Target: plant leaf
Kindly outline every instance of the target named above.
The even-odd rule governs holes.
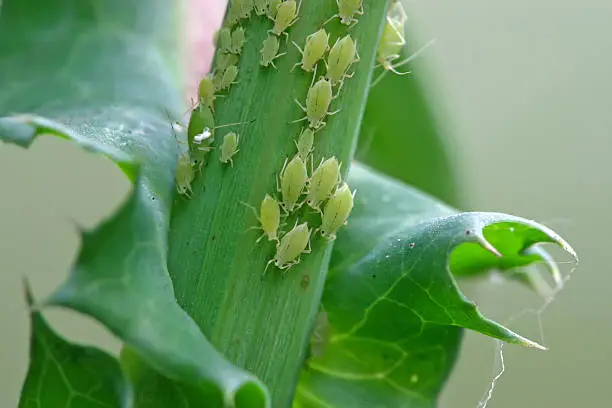
[[[467,328],[508,342],[541,349],[540,345],[483,316],[474,304],[460,292],[449,270],[449,257],[455,248],[479,246],[486,249],[459,258],[466,268],[479,264],[483,267],[516,266],[528,264],[536,259],[524,250],[538,243],[557,243],[574,256],[572,248],[552,231],[532,221],[498,213],[456,213],[421,193],[358,165],[351,169],[351,182],[358,190],[355,207],[349,226],[339,237],[334,250],[332,266],[323,297],[323,303],[329,324],[327,345],[319,355],[312,358],[302,376],[297,400],[306,406],[328,407],[333,406],[389,406],[434,407],[437,395],[455,361],[460,340],[460,328]],[[486,253],[487,263],[481,262]]]
[[[95,348],[81,346],[68,342],[52,330],[40,312],[31,310],[30,364],[26,381],[23,386],[19,408],[52,408],[73,406],[83,408],[111,408],[116,407],[127,408],[132,407],[132,389],[117,360],[113,357]],[[26,287],[26,297],[31,307],[32,301],[29,289]]]
[[[266,388],[252,375],[231,365],[210,344],[192,319],[176,302],[166,265],[167,233],[178,148],[167,116],[181,111],[180,97],[170,61],[175,61],[175,4],[161,0],[147,2],[111,0],[94,4],[89,2],[28,0],[8,0],[3,2],[0,18],[0,76],[5,82],[0,107],[0,115],[10,115],[0,119],[0,139],[26,147],[40,134],[52,134],[76,143],[87,150],[105,155],[114,161],[134,184],[130,196],[115,214],[90,231],[83,231],[81,247],[69,277],[42,305],[62,306],[93,317],[102,323],[146,363],[170,379],[187,383],[193,388],[214,388],[222,405],[234,404],[238,394],[250,402],[246,406],[269,406],[269,400]],[[194,401],[205,406],[210,400],[201,399]]]

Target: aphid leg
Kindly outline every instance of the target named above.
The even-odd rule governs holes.
[[[432,39],[412,54],[403,60],[397,63],[391,65],[392,68],[398,68],[412,61],[424,51],[431,46],[436,42],[436,39]],[[396,57],[399,58],[399,56]]]
[[[388,71],[387,70],[383,70],[383,72],[371,83],[370,88],[372,88],[381,82],[382,80],[385,76]]]
[[[307,112],[307,108],[301,104],[297,98],[295,99],[294,100],[299,107],[305,112]]]
[[[330,112],[327,113],[328,116],[332,116],[340,112],[341,112],[342,109],[340,108],[334,111]]]
[[[271,263],[274,263],[275,259],[273,258],[274,259],[270,259],[267,263],[262,275],[262,278],[265,277],[266,273],[268,268]]]
[[[334,19],[339,17],[339,14],[335,14],[333,15],[322,23],[320,26],[320,28],[322,28],[328,24],[328,23]]]
[[[250,208],[253,212],[257,220],[260,221],[259,216],[257,212],[256,208],[245,202],[241,201],[238,202],[240,203],[248,208]],[[254,228],[260,228],[258,227],[250,227],[247,231]]]
[[[303,51],[295,41],[292,41],[293,45],[297,48],[301,55],[303,56],[304,52]],[[297,62],[297,63],[293,65],[290,71],[291,72],[293,72],[295,68],[301,64],[301,62]]]
[[[303,251],[302,253],[306,254],[310,254],[312,251],[311,246],[311,242],[309,238],[307,246]]]

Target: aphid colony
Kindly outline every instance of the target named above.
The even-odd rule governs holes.
[[[339,112],[329,110],[334,97],[334,86],[340,92],[344,80],[353,76],[348,72],[352,64],[359,61],[356,44],[348,34],[337,39],[331,48],[329,44],[331,36],[322,28],[306,37],[303,48],[294,41],[294,45],[301,55],[301,60],[292,66],[291,71],[298,67],[306,73],[313,73],[304,106],[296,99],[305,116],[293,122],[307,121],[308,125],[302,128],[295,142],[297,152],[293,157],[286,159],[278,175],[277,188],[278,199],[267,193],[260,205],[260,213],[256,214],[260,224],[257,228],[263,231],[257,242],[265,236],[276,243],[275,253],[266,266],[266,270],[271,264],[282,270],[287,270],[299,262],[302,254],[310,253],[310,242],[315,232],[319,232],[325,239],[334,240],[339,229],[346,224],[352,210],[355,194],[341,178],[341,165],[335,156],[322,160],[313,170],[315,134],[325,126],[327,117]],[[294,2],[282,2],[277,9],[275,24],[261,51],[261,66],[274,65],[273,60],[284,54],[278,54],[279,44],[277,37],[298,18]],[[316,229],[309,227],[308,221],[303,221],[309,213],[319,214],[320,223]],[[295,215],[295,221],[288,231],[281,231],[281,220]],[[351,25],[361,9],[361,0],[347,19]],[[345,23],[346,4],[339,2],[341,22]],[[326,68],[326,74],[317,79],[317,71],[321,61]],[[299,211],[305,203],[310,210]]]
[[[306,37],[303,44],[292,41],[302,57],[290,70],[298,69],[312,77],[304,103],[295,100],[305,115],[291,123],[306,122],[295,139],[296,154],[286,159],[277,176],[276,192],[264,196],[257,209],[245,203],[254,211],[258,221],[256,228],[262,232],[255,242],[260,242],[264,237],[275,243],[275,251],[265,269],[272,265],[285,271],[300,262],[301,256],[310,252],[310,242],[318,232],[326,241],[335,239],[337,231],[346,224],[353,208],[355,194],[341,178],[341,164],[335,156],[323,158],[315,165],[314,154],[317,135],[326,125],[328,117],[338,112],[330,109],[333,100],[340,94],[345,80],[352,77],[351,66],[359,60],[356,41],[349,34],[341,35],[330,45],[331,37],[324,27],[330,21],[336,18],[348,28],[356,24],[363,13],[363,0],[336,0],[338,12],[322,24],[319,29]],[[289,41],[289,30],[299,19],[301,0],[231,0],[225,26],[216,34],[215,42],[217,50],[213,72],[204,77],[199,86],[197,106],[193,109],[187,130],[188,152],[180,156],[177,172],[177,190],[188,197],[191,193],[191,182],[204,165],[215,140],[215,130],[240,123],[215,125],[215,100],[239,81],[238,61],[248,36],[240,22],[255,15],[269,19],[272,25],[261,45],[259,63],[263,70],[270,67],[277,69],[275,61],[288,52],[280,52],[283,36]],[[406,62],[396,62],[405,43],[404,34],[406,16],[400,1],[393,0],[388,12],[382,38],[377,53],[377,61],[384,69],[401,75],[396,69]],[[240,135],[234,132],[227,132],[219,146],[219,160],[232,166],[235,155],[239,152]],[[317,71],[325,73],[317,78]]]

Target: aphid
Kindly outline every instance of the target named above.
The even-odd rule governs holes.
[[[216,41],[215,39],[215,44],[220,53],[229,53],[230,51],[232,41],[230,28],[224,27],[219,30],[215,35]]]
[[[234,84],[238,83],[236,80],[238,73],[238,69],[236,65],[231,65],[224,71],[218,84],[217,89],[220,90],[225,90],[230,88]]]
[[[229,5],[229,7],[227,13],[227,23],[231,26],[232,26],[239,22],[240,18],[241,18],[240,13],[241,13],[240,6],[240,1],[236,0],[232,0]]]
[[[266,14],[268,11],[269,4],[270,0],[254,0],[254,10],[256,14],[260,16]]]
[[[359,21],[356,16],[360,16],[364,14],[363,7],[363,0],[336,0],[338,8],[338,13],[334,15],[324,22],[323,25],[325,25],[330,21],[335,18],[339,17],[342,24],[349,25],[355,24]]]
[[[296,146],[298,150],[298,154],[302,160],[306,163],[308,158],[313,150],[314,138],[314,131],[306,126],[301,132],[296,143]]]
[[[231,43],[229,51],[234,54],[240,54],[245,41],[245,31],[243,27],[238,27],[231,33]]]
[[[198,89],[198,96],[200,104],[204,105],[214,111],[215,91],[214,77],[212,74],[208,74],[200,81]]]
[[[233,156],[239,151],[238,146],[240,138],[237,134],[233,132],[229,132],[224,136],[222,144],[220,150],[220,161],[223,163],[227,163],[229,162],[232,167],[233,165]]]
[[[343,78],[353,76],[347,74],[349,67],[354,63],[359,61],[359,56],[357,52],[357,45],[352,39],[350,35],[346,35],[346,36],[337,40],[334,44],[329,53],[326,63],[327,69],[326,78],[330,81],[333,86],[341,82]]]
[[[276,8],[276,14],[274,18],[274,27],[270,30],[274,35],[279,36],[284,33],[288,38],[288,35],[285,31],[291,26],[296,23],[298,19],[299,7],[295,0],[287,0],[280,3]]]
[[[278,202],[274,198],[267,194],[266,195],[260,204],[260,211],[259,216],[255,208],[245,203],[242,203],[253,210],[260,224],[260,227],[251,227],[256,229],[260,229],[264,232],[256,241],[257,244],[264,236],[268,236],[268,241],[279,241],[278,236],[278,232],[280,224],[280,207]]]
[[[348,185],[345,183],[337,189],[327,203],[322,214],[322,223],[319,229],[323,237],[329,240],[334,240],[336,237],[336,233],[339,228],[347,224],[347,220],[353,208],[355,192],[351,192]]]
[[[403,32],[403,27],[407,19],[407,16],[402,3],[401,0],[394,0],[392,5],[389,8],[387,12],[387,18],[391,20],[401,26],[402,28],[401,32]]]
[[[304,71],[311,72],[315,69],[315,66],[329,48],[329,35],[323,28],[307,37],[305,43],[304,50],[301,49],[297,43],[293,42],[293,43],[302,55],[302,61],[297,63],[293,66],[292,71],[295,67],[300,65]]]
[[[397,71],[397,68],[407,64],[415,58],[427,48],[435,42],[435,40],[430,41],[414,53],[405,59],[399,62],[395,62],[401,55],[402,48],[406,45],[404,34],[407,17],[401,1],[396,1],[389,9],[379,46],[377,50],[377,56],[376,58],[378,65],[383,67],[384,71],[378,78],[372,82],[372,87],[379,83],[387,72],[390,71],[398,75],[405,75],[411,73],[410,71],[402,72]]]
[[[320,204],[331,196],[334,189],[339,183],[341,179],[340,170],[341,165],[339,163],[336,157],[333,157],[321,162],[313,173],[308,185],[306,202],[308,206],[320,212]]]
[[[213,149],[212,143],[214,140],[214,133],[216,129],[243,124],[244,122],[224,124],[225,125],[215,125],[215,120],[211,109],[203,105],[200,105],[192,111],[187,130],[187,137],[190,155],[193,164],[201,171],[208,153]]]
[[[296,123],[307,119],[310,127],[315,130],[323,127],[327,124],[324,120],[327,115],[332,115],[339,112],[339,110],[332,112],[328,111],[330,105],[333,98],[331,82],[327,78],[322,78],[309,88],[307,95],[305,108],[297,99],[295,101],[306,114],[306,116],[291,123]]]
[[[304,253],[310,253],[310,238],[311,232],[306,222],[298,225],[297,219],[296,221],[296,225],[282,237],[279,243],[277,244],[275,256],[268,262],[264,271],[264,275],[269,265],[273,263],[278,269],[288,269],[300,262],[300,255]]]
[[[239,59],[238,55],[234,54],[217,54],[215,61],[215,73],[214,78],[215,86],[217,86],[221,81],[223,74],[228,67],[233,65],[237,65]]]
[[[272,65],[276,69],[278,69],[274,63],[274,60],[287,53],[278,54],[280,44],[278,38],[274,36],[269,36],[264,40],[262,49],[260,51],[261,56],[260,61],[260,65],[266,67]]]
[[[215,123],[214,116],[211,109],[204,105],[200,105],[192,110],[187,130],[187,140],[192,163],[201,171],[208,153],[212,148],[211,144],[213,140],[214,136]]]
[[[269,4],[267,13],[268,17],[272,20],[274,20],[277,14],[278,10],[278,6],[281,4],[282,0],[267,0]]]
[[[188,198],[190,198],[192,193],[191,184],[194,180],[195,174],[191,160],[189,155],[187,152],[183,152],[179,155],[175,177],[176,183],[176,188],[179,194],[184,195]]]
[[[234,2],[238,4],[238,9],[239,17],[245,19],[249,19],[254,8],[254,0],[233,0]]]
[[[393,70],[392,63],[395,60],[400,57],[401,51],[406,43],[404,36],[406,18],[401,3],[397,2],[392,7],[388,13],[379,46],[377,52],[377,62],[386,69]]]
[[[282,198],[281,204],[286,213],[293,211],[305,187],[308,177],[306,165],[299,155],[296,155],[288,164],[286,159],[280,174],[280,186],[277,186],[277,190],[281,192]]]

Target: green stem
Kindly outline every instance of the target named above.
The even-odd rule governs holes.
[[[333,243],[324,242],[319,235],[312,238],[312,254],[303,256],[300,264],[290,269],[284,278],[272,265],[263,279],[262,274],[267,262],[276,252],[272,242],[255,243],[257,231],[244,232],[258,223],[251,210],[242,205],[241,200],[257,208],[266,193],[275,192],[276,177],[286,159],[296,153],[294,142],[305,123],[289,124],[304,115],[292,99],[304,100],[313,75],[298,68],[291,72],[291,68],[301,57],[292,43],[282,42],[281,52],[289,52],[275,61],[279,71],[259,66],[259,50],[272,24],[266,17],[253,15],[248,22],[242,21],[248,37],[240,58],[238,82],[227,97],[216,99],[216,124],[255,121],[233,128],[217,130],[215,146],[202,175],[194,182],[192,200],[176,197],[169,239],[169,265],[178,301],[195,320],[215,346],[231,361],[254,372],[267,384],[273,397],[272,407],[287,407],[291,405],[314,319],[317,312]],[[377,46],[387,4],[383,1],[367,0],[364,4],[365,13],[348,32],[357,42],[361,61],[353,65],[354,77],[346,80],[339,96],[332,104],[331,110],[340,108],[342,112],[327,118],[327,126],[316,135],[314,161],[334,155],[341,161],[345,173],[352,159],[368,91]],[[306,36],[316,31],[322,22],[338,11],[334,1],[311,1],[302,2],[298,22],[288,30],[292,40],[303,45]],[[218,149],[225,133],[230,130],[240,133],[240,151],[234,158],[234,167],[220,163]],[[326,26],[332,35],[331,44],[348,31],[336,20]]]

